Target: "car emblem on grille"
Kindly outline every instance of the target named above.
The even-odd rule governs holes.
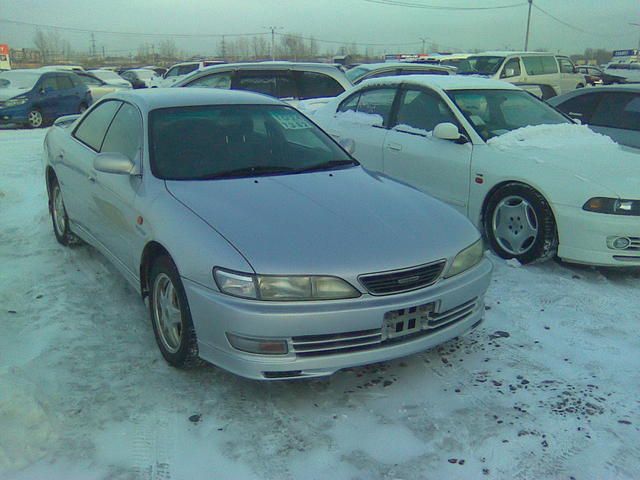
[[[416,282],[417,281],[421,278],[420,277],[419,275],[414,275],[414,276],[398,279],[397,282],[399,285],[403,285]]]

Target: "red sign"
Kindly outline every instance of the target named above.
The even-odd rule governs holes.
[[[5,55],[9,55],[9,46],[6,44],[0,44],[0,54]]]

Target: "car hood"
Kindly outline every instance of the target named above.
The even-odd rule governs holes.
[[[166,181],[169,192],[233,244],[259,274],[325,274],[351,278],[360,274],[410,267],[445,258],[449,259],[479,238],[479,233],[467,219],[450,207],[410,187],[359,167],[340,170],[277,176],[209,181]]]
[[[1,88],[0,91],[0,101],[9,100],[7,99],[13,98],[20,95],[24,95],[30,91],[26,89],[12,88]]]

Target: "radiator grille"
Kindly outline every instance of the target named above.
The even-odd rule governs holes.
[[[446,263],[445,259],[437,262],[408,269],[362,275],[358,278],[361,283],[371,294],[378,295],[383,295],[403,292],[425,287],[434,284],[440,276]]]

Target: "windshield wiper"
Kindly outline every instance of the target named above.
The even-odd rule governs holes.
[[[353,165],[351,166],[360,165],[357,161],[350,159],[344,159],[340,160],[331,160],[300,169],[296,169],[295,173],[302,173],[315,171],[328,170],[348,165]]]
[[[285,166],[252,166],[250,167],[245,167],[213,174],[197,177],[196,180],[207,180],[224,178],[243,177],[250,177],[273,174],[291,172],[293,168]]]

